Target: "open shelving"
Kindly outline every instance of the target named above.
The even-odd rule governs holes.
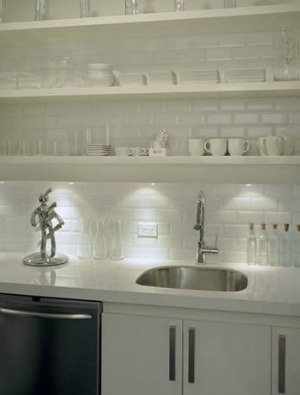
[[[224,180],[247,183],[261,182],[300,183],[300,156],[284,157],[202,157],[170,156],[168,157],[0,157],[0,180],[57,181],[120,181],[143,182],[196,182],[200,180],[211,182],[223,182]],[[246,7],[227,9],[196,10],[177,13],[172,12],[152,14],[108,16],[91,18],[7,23],[0,24],[0,48],[11,45],[41,45],[71,40],[75,42],[105,38],[148,37],[177,37],[196,34],[248,32],[258,32],[276,30],[282,26],[287,26],[291,29],[299,30],[300,7],[299,3]],[[189,85],[163,85],[120,87],[89,87],[83,88],[4,90],[0,91],[0,104],[54,103],[64,101],[102,101],[141,100],[248,97],[300,97],[300,81],[273,82],[273,81],[257,83],[222,83],[218,84],[204,83]]]
[[[120,87],[116,86],[112,87],[62,88],[64,89],[28,89],[0,91],[0,103],[23,103],[69,101],[80,101],[113,100],[115,101],[133,99],[131,100],[176,99],[208,98],[243,97],[266,97],[270,96],[293,97],[300,97],[300,81],[288,81],[286,82],[271,82],[249,83],[201,83],[193,85],[163,85]]]
[[[265,157],[255,156],[233,157],[217,157],[205,156],[201,157],[183,156],[153,157],[88,157],[84,156],[78,157],[59,157],[0,157],[0,179],[4,181],[61,181],[78,182],[82,181],[141,182],[196,182],[200,180],[208,182],[224,182],[224,178],[229,182],[256,183],[272,183],[276,182],[285,183],[300,183],[300,156]]]
[[[9,23],[0,24],[0,45],[13,42],[23,44],[27,42],[43,42],[60,41],[64,39],[80,39],[96,38],[94,34],[113,37],[119,36],[123,37],[164,36],[179,36],[205,33],[250,32],[278,30],[279,27],[288,25],[291,29],[299,29],[300,3],[294,3],[288,4],[245,7],[222,9],[196,10],[181,12],[171,12],[134,15],[121,15],[59,20],[36,21]]]

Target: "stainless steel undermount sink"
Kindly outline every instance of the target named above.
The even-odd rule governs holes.
[[[230,269],[213,268],[193,266],[168,266],[164,267],[157,267],[146,271],[137,278],[136,283],[145,286],[180,289],[197,290],[212,291],[231,292],[242,291],[247,287],[248,281],[247,277],[242,273],[236,270]]]

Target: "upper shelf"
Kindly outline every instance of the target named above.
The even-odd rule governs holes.
[[[300,183],[300,156],[265,157],[255,156],[233,157],[221,157],[201,156],[197,157],[183,156],[155,157],[122,157],[118,156],[104,157],[58,157],[0,157],[0,181],[58,181],[79,182],[83,181],[128,182],[197,182],[201,181],[214,182],[224,182],[225,178],[228,182],[251,183]]]
[[[33,42],[50,42],[65,39],[95,39],[95,33],[105,35],[109,33],[110,37],[170,36],[181,36],[190,34],[209,33],[244,32],[277,30],[282,26],[288,26],[292,29],[299,29],[300,9],[300,3],[290,4],[244,7],[225,9],[195,10],[191,11],[133,15],[125,15],[72,19],[7,23],[0,24],[0,45],[9,44],[13,41],[21,44]]]
[[[286,82],[237,83],[196,83],[193,85],[159,85],[135,87],[99,87],[52,89],[29,89],[0,91],[0,103],[33,103],[67,101],[92,101],[103,100],[107,101],[112,100],[130,100],[175,99],[239,97],[267,97],[271,96],[290,97],[300,97],[300,81],[288,81]]]

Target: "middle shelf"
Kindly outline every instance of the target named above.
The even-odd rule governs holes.
[[[205,156],[201,157],[185,156],[151,157],[123,157],[119,156],[103,157],[88,157],[84,156],[72,157],[23,157],[0,157],[0,181],[57,181],[80,182],[86,181],[125,182],[224,182],[224,178],[228,182],[251,183],[300,183],[300,156],[261,157],[257,156],[231,157],[217,157]]]
[[[112,100],[117,101],[132,99],[132,100],[175,99],[228,97],[267,97],[276,95],[282,97],[300,97],[300,81],[279,81],[277,82],[262,82],[240,83],[199,83],[184,85],[160,85],[120,87],[122,86],[104,87],[65,88],[59,89],[36,89],[0,90],[0,103],[48,103],[60,101],[95,101],[99,100],[108,101]]]

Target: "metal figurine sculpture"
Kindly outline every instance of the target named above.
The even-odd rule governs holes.
[[[50,187],[45,193],[40,195],[38,199],[40,204],[32,213],[30,222],[33,227],[37,227],[39,225],[41,231],[40,252],[32,254],[24,258],[23,263],[32,266],[37,266],[41,265],[46,266],[60,265],[68,262],[68,257],[60,254],[56,255],[56,249],[55,232],[62,228],[64,222],[60,216],[54,210],[57,206],[56,202],[48,206],[49,194],[53,191]],[[47,241],[50,240],[51,247],[50,250],[50,254],[47,254]],[[54,220],[57,222],[55,226],[52,222]]]

